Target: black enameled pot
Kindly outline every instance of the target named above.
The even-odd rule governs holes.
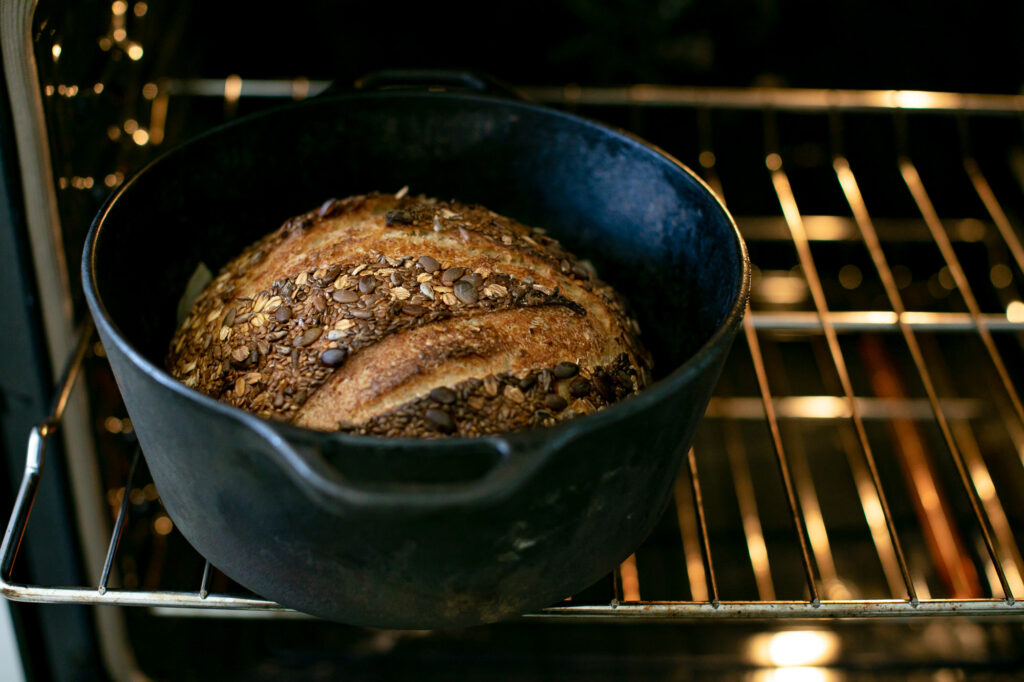
[[[567,113],[502,97],[461,91],[385,90],[334,94],[239,120],[172,150],[127,181],[110,197],[94,222],[82,260],[85,295],[166,510],[187,539],[221,571],[259,594],[311,614],[355,624],[386,627],[435,628],[491,622],[553,603],[599,579],[636,548],[657,522],[742,317],[749,287],[749,268],[744,245],[729,215],[704,184],[676,160],[633,136]],[[590,259],[604,278],[628,297],[642,326],[644,342],[655,358],[655,383],[639,395],[598,413],[554,427],[472,439],[410,440],[314,432],[263,420],[185,387],[162,369],[178,300],[200,261],[215,271],[251,241],[327,198],[403,187],[417,193],[478,203],[532,225],[543,226],[573,252]]]

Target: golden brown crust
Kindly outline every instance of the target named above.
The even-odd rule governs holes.
[[[375,194],[325,202],[319,209],[297,217],[252,245],[228,265],[197,299],[172,341],[167,363],[173,376],[207,394],[260,415],[322,430],[344,429],[385,435],[474,434],[508,430],[563,419],[604,406],[644,386],[649,361],[636,337],[638,330],[619,295],[540,229],[532,229],[479,207],[418,197],[396,197]],[[620,389],[596,392],[573,408],[554,411],[538,409],[536,401],[507,399],[466,402],[476,390],[473,379],[492,386],[497,377],[527,377],[561,362],[575,363],[584,377],[615,376]],[[427,397],[431,390],[446,386],[460,392],[459,401],[437,406]],[[419,413],[432,409],[433,422]]]

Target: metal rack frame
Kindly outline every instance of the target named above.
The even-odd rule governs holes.
[[[789,517],[795,529],[808,599],[776,600],[768,566],[761,523],[753,497],[751,475],[739,443],[727,449],[760,600],[720,600],[695,453],[690,449],[687,469],[677,482],[675,500],[693,601],[642,601],[635,560],[632,556],[616,571],[616,598],[606,604],[561,603],[528,617],[587,619],[820,618],[935,616],[1024,616],[1020,583],[1024,568],[1019,547],[999,499],[983,484],[989,474],[979,453],[965,446],[957,431],[968,402],[940,398],[917,336],[919,332],[976,333],[1000,383],[1000,415],[1024,465],[1024,407],[992,333],[1024,332],[1024,320],[982,312],[951,239],[912,160],[904,154],[895,159],[906,187],[968,310],[967,314],[908,311],[849,162],[843,154],[838,124],[833,126],[832,170],[852,213],[852,237],[866,246],[891,310],[831,312],[809,244],[813,220],[800,213],[776,140],[774,111],[816,111],[834,119],[845,111],[923,111],[1024,117],[1024,96],[976,95],[897,91],[802,91],[767,89],[739,90],[636,86],[628,88],[571,88],[526,88],[535,100],[563,105],[662,106],[757,109],[765,111],[765,164],[814,304],[814,312],[753,312],[748,308],[743,331],[760,394],[760,411],[716,397],[708,416],[726,416],[745,409],[766,420]],[[993,575],[992,598],[932,599],[918,596],[865,426],[865,420],[886,417],[886,409],[855,393],[838,334],[852,331],[899,332],[927,396],[913,406],[915,418],[933,418],[966,495]],[[29,436],[25,473],[0,552],[0,592],[9,599],[32,602],[101,604],[218,611],[223,614],[257,611],[275,615],[295,614],[271,601],[207,591],[211,568],[207,561],[196,592],[108,589],[108,581],[128,511],[128,501],[139,452],[135,454],[110,541],[101,580],[96,587],[50,587],[12,583],[11,575],[38,488],[48,438],[57,430],[93,333],[88,323],[66,368],[50,415]],[[805,409],[791,402],[810,398],[830,408],[818,417],[843,421],[851,427],[843,445],[893,599],[824,599],[821,587],[837,577],[818,502],[804,465],[786,448],[779,420]],[[838,378],[835,395],[777,398],[770,385],[759,332],[784,332],[823,335],[828,359]],[[295,81],[248,82],[251,93],[231,79],[172,82],[167,87],[171,94],[195,96],[292,96],[313,91],[322,84],[306,82],[297,90]],[[964,172],[1021,272],[1024,268],[1024,247],[975,158],[963,157]],[[700,169],[710,187],[723,195],[709,134],[702,134]]]

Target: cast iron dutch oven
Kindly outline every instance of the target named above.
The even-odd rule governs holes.
[[[128,180],[108,200],[92,225],[83,260],[86,297],[146,458],[168,512],[184,536],[221,571],[259,594],[304,612],[348,623],[383,627],[438,628],[491,622],[552,604],[602,577],[635,549],[657,522],[743,314],[750,281],[745,247],[729,215],[703,183],[675,159],[629,134],[556,110],[461,87],[404,89],[379,88],[324,96],[230,123],[171,151]],[[248,244],[289,218],[329,198],[405,186],[418,193],[478,203],[551,232],[630,299],[655,362],[656,382],[641,394],[598,413],[553,427],[471,439],[412,440],[315,432],[263,420],[187,388],[162,369],[179,299],[200,261],[215,271]]]

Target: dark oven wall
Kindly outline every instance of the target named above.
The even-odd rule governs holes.
[[[654,0],[593,3],[574,0],[444,4],[302,3],[286,10],[256,10],[244,3],[176,3],[154,2],[73,3],[41,2],[35,16],[35,48],[43,90],[67,253],[77,255],[92,215],[110,189],[161,151],[231,117],[280,103],[274,98],[245,98],[235,106],[208,98],[163,98],[169,80],[196,78],[292,79],[333,80],[346,85],[368,72],[385,68],[474,68],[519,85],[615,85],[641,83],[685,85],[927,89],[1016,93],[1024,76],[1024,57],[1014,32],[1024,19],[1022,5],[991,0],[971,3],[889,3],[764,1]],[[80,301],[78,283],[72,278],[76,301]]]

